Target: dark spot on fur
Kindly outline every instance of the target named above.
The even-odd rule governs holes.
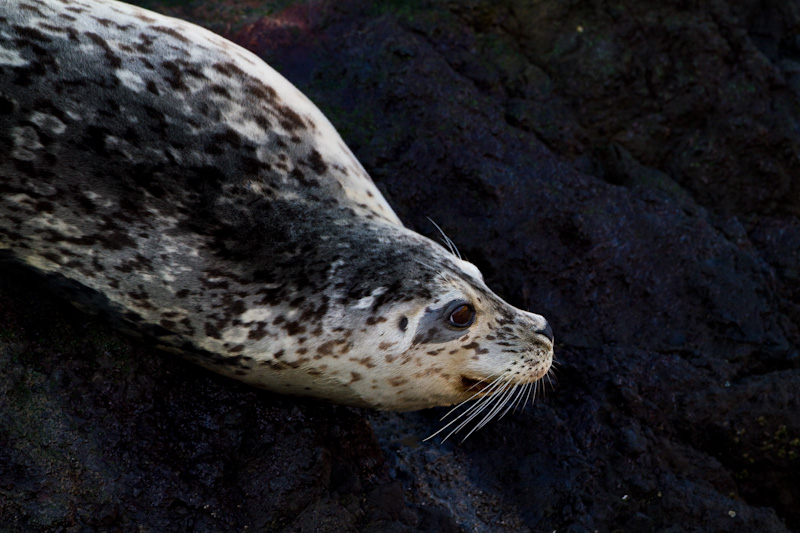
[[[183,80],[183,72],[176,62],[172,61],[165,61],[160,64],[168,73],[164,78],[172,89],[179,90],[184,92],[188,90],[188,88]]]
[[[144,33],[139,33],[140,42],[133,47],[138,51],[143,54],[147,54],[151,53],[152,45],[154,41],[152,37]],[[140,58],[141,62],[142,60],[146,66],[152,70],[154,68],[150,62],[145,58]]]
[[[86,132],[81,143],[99,155],[107,155],[105,144],[106,136],[110,133],[107,129],[96,126],[90,126],[86,128]]]
[[[480,344],[478,342],[474,341],[471,343],[463,346],[463,349],[471,349],[475,351],[476,355],[474,358],[479,354],[484,354],[489,352],[489,350],[480,348]]]
[[[152,80],[148,80],[146,83],[146,89],[151,93],[158,96],[160,93],[155,82]]]
[[[243,76],[245,73],[238,67],[232,63],[215,63],[212,68],[226,76],[231,77],[235,75],[239,76]]]
[[[349,360],[353,362],[356,362],[368,368],[373,368],[376,366],[373,362],[371,357],[367,356],[366,356],[362,358],[350,358]]]
[[[137,12],[135,16],[138,19],[149,24],[155,22],[155,19],[144,14],[140,12]]]
[[[231,314],[237,315],[241,315],[246,311],[246,307],[243,301],[239,300],[235,300],[230,306],[229,310]]]
[[[16,107],[13,101],[0,94],[0,115],[8,115],[13,113]]]
[[[16,25],[12,27],[18,35],[25,38],[45,43],[48,43],[52,41],[52,39],[42,32],[34,28],[26,27]]]
[[[221,334],[215,325],[208,322],[204,324],[204,331],[206,335],[215,339],[222,339]]]
[[[138,147],[140,143],[140,139],[138,133],[131,127],[127,127],[122,137],[123,139],[135,147]]]
[[[262,84],[257,85],[248,85],[246,89],[247,91],[257,97],[257,98],[269,101],[274,101],[277,97],[277,92],[272,87]]]
[[[113,68],[116,69],[120,67],[122,63],[120,58],[116,55],[106,41],[99,35],[93,32],[84,32],[85,35],[97,45],[103,49],[106,59]]]
[[[214,84],[210,86],[210,90],[214,93],[229,99],[231,98],[231,96],[229,92],[226,88],[222,86],[217,84]]]
[[[58,254],[51,252],[45,252],[40,255],[46,259],[47,259],[52,262],[57,263],[61,263],[61,258]]]
[[[100,245],[109,250],[135,249],[138,248],[137,242],[124,232],[120,231],[112,231],[98,235],[96,240]]]
[[[305,126],[301,117],[294,110],[287,106],[281,105],[276,107],[276,109],[282,118],[281,123],[282,127],[288,131],[293,132],[298,129],[304,129]]]
[[[238,149],[241,145],[241,136],[230,128],[226,128],[224,131],[217,133],[212,136],[210,141],[206,146],[206,152],[213,155],[220,155],[231,149]]]
[[[324,162],[321,156],[317,150],[312,150],[309,156],[309,162],[312,169],[316,174],[321,175],[327,172],[328,168]]]
[[[301,170],[298,168],[294,168],[290,173],[291,177],[298,181],[302,186],[311,188],[314,185],[312,181],[308,180]]]
[[[54,205],[47,201],[40,200],[36,203],[34,207],[38,212],[51,213],[54,211]]]
[[[163,26],[151,26],[151,29],[158,32],[169,35],[178,40],[184,43],[188,43],[190,42],[187,38],[182,35],[177,31],[175,29]]]
[[[265,115],[261,114],[257,114],[252,116],[253,120],[265,131],[270,131],[272,128],[271,124],[269,120]]]
[[[291,336],[297,335],[306,331],[306,328],[298,322],[287,322],[284,328],[287,333]]]
[[[35,6],[34,6],[27,4],[21,4],[18,6],[22,9],[30,11],[35,13],[43,17],[44,17],[44,14]]]
[[[253,340],[260,340],[266,336],[267,332],[263,329],[264,325],[263,323],[260,323],[256,329],[251,329],[248,333],[248,339]]]

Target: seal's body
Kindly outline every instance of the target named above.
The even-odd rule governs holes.
[[[543,317],[510,307],[486,287],[478,270],[402,224],[326,118],[297,89],[251,53],[197,26],[110,0],[23,0],[0,3],[0,254],[56,281],[77,305],[107,314],[125,327],[218,372],[273,391],[313,396],[344,404],[402,410],[444,405],[534,382],[548,372],[552,359],[552,335]]]

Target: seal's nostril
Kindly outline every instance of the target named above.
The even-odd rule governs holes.
[[[554,338],[553,331],[549,323],[545,323],[545,327],[537,330],[535,332],[546,337],[552,342],[550,343],[554,342]]]

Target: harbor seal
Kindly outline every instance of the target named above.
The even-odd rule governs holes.
[[[486,286],[477,267],[404,226],[327,119],[302,93],[252,53],[198,26],[111,0],[23,0],[0,3],[0,257],[37,271],[79,307],[104,314],[122,328],[219,373],[274,392],[310,396],[343,404],[389,410],[413,410],[483,398],[484,403],[470,415],[493,415],[518,403],[551,368],[554,335],[544,317],[509,306]]]

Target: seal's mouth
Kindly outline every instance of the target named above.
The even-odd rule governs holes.
[[[489,388],[492,382],[485,379],[481,380],[471,378],[461,375],[461,385],[464,391],[472,394],[481,393],[485,392],[487,388]]]

